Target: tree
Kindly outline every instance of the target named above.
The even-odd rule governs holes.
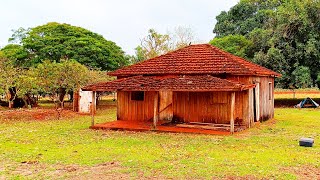
[[[154,29],[150,29],[148,32],[149,34],[141,40],[141,45],[136,48],[136,51],[137,49],[138,53],[143,53],[144,60],[145,59],[149,59],[160,55],[172,50],[172,45],[170,42],[170,36],[167,34],[163,34],[157,33]],[[138,55],[142,57],[141,54]]]
[[[42,92],[48,93],[56,105],[56,108],[60,107],[63,108],[64,102],[64,97],[67,92],[72,91],[77,91],[83,86],[89,83],[93,83],[111,80],[110,76],[107,76],[105,72],[94,70],[89,70],[88,68],[74,60],[64,60],[58,63],[57,62],[45,61],[33,69],[35,76],[37,79],[37,85]]]
[[[32,64],[28,58],[29,54],[21,45],[15,44],[9,44],[2,48],[1,50],[4,56],[9,59],[13,61],[14,66],[18,66],[23,67],[23,66],[27,67],[32,65],[30,64]]]
[[[65,94],[70,90],[74,90],[80,88],[81,84],[82,86],[88,78],[86,76],[88,69],[84,66],[77,62],[73,60],[65,60],[60,63],[53,62],[49,61],[45,61],[34,68],[35,75],[38,79],[38,86],[42,92],[48,93],[56,105],[56,108],[61,107],[63,108]]]
[[[275,11],[274,10],[283,3],[284,0],[242,0],[234,6],[227,12],[223,11],[216,17],[217,21],[213,31],[217,37],[221,37],[233,34],[246,35],[252,31],[256,28],[261,28],[267,25],[271,21]]]
[[[157,32],[153,29],[148,30],[148,35],[142,39],[140,45],[135,48],[135,55],[130,58],[132,63],[136,63],[140,61],[156,57],[174,50],[187,46],[191,43],[195,42],[194,38],[194,34],[191,28],[188,28],[180,26],[175,28],[173,33],[168,32],[167,34],[161,34]]]
[[[32,64],[37,64],[42,62],[45,60],[49,60],[53,62],[60,62],[61,59],[74,59],[82,64],[92,68],[99,68],[102,70],[114,70],[127,64],[128,60],[121,48],[111,41],[106,40],[103,36],[80,27],[72,26],[68,24],[62,24],[54,22],[35,27],[28,30],[18,29],[9,40],[21,43],[25,51],[29,52],[29,56]]]
[[[229,36],[235,36],[239,35],[244,37],[253,44],[246,53],[247,58],[257,63],[279,72],[283,75],[280,79],[276,79],[278,87],[287,88],[292,85],[298,84],[296,76],[292,76],[293,73],[298,73],[300,78],[301,73],[309,73],[311,79],[311,83],[305,83],[296,86],[306,86],[310,87],[319,85],[317,79],[320,72],[320,38],[319,34],[320,30],[320,2],[312,0],[285,0],[269,0],[265,1],[259,0],[241,0],[237,5],[233,7],[227,12],[222,12],[217,18],[218,21],[214,29],[218,38],[226,38]],[[246,49],[246,44],[239,44],[239,49]],[[228,50],[229,47],[222,47],[223,49]],[[229,43],[232,48],[234,43]],[[236,42],[237,44],[237,40],[230,40]],[[310,69],[307,72],[306,68]]]
[[[20,73],[20,69],[14,67],[12,63],[13,62],[8,59],[3,57],[0,57],[0,90],[1,92],[6,94],[6,98],[9,104],[9,108],[12,108],[14,104],[13,103],[16,97],[15,89],[12,88],[15,87],[17,83],[18,76]]]
[[[193,30],[189,27],[188,27],[179,26],[174,29],[174,33],[171,35],[172,37],[174,49],[179,49],[188,46],[190,44],[195,42],[195,36]]]
[[[294,87],[299,88],[307,88],[311,86],[312,84],[312,82],[310,74],[310,69],[308,67],[302,66],[298,66],[293,72],[292,74],[294,77],[295,82]]]
[[[253,45],[252,41],[249,40],[244,37],[245,36],[239,35],[228,35],[228,36],[217,38],[219,37],[215,38],[209,42],[211,44],[222,49],[226,50],[226,51],[238,56],[246,58],[250,55],[249,51]]]

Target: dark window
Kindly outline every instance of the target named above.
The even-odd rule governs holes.
[[[269,82],[269,100],[272,100],[272,84],[273,83]]]
[[[132,91],[131,94],[131,100],[140,101],[144,101],[144,92],[142,91]]]

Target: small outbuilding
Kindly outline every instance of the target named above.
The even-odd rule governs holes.
[[[117,119],[119,123],[110,124],[111,129],[117,129],[116,126],[123,126],[135,124],[135,127],[151,127],[142,125],[150,123],[153,129],[165,130],[165,124],[172,126],[176,125],[180,128],[202,128],[207,130],[226,129],[232,133],[237,130],[251,127],[256,122],[273,118],[274,114],[274,79],[282,75],[273,71],[231,54],[209,44],[200,44],[196,45],[191,45],[163,55],[108,73],[109,74],[118,78],[113,81],[89,85],[81,89],[84,91],[117,91]],[[99,128],[108,127],[108,124],[96,125],[92,128]],[[166,131],[175,131],[172,129]]]

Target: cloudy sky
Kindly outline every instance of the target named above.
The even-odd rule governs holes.
[[[147,35],[148,29],[152,28],[161,33],[165,33],[168,31],[172,31],[175,27],[180,26],[188,27],[192,28],[197,39],[202,42],[207,42],[214,37],[212,30],[216,22],[215,18],[221,11],[226,10],[235,5],[240,0],[27,0],[2,0],[0,6],[0,47],[5,46],[9,37],[11,36],[13,29],[33,27],[44,24],[48,22],[55,22],[66,23],[85,28],[102,35],[107,39],[115,42],[129,54],[133,54],[136,46],[140,44],[140,39]]]

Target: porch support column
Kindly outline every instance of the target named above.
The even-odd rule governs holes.
[[[156,129],[156,127],[158,120],[159,116],[158,112],[159,108],[159,92],[155,92],[154,99],[154,109],[153,124],[153,128]]]
[[[233,134],[234,132],[234,119],[235,103],[235,92],[231,92],[231,97],[230,108],[231,106],[230,113],[230,133]]]
[[[96,104],[96,98],[95,97],[96,91],[92,91],[92,95],[91,110],[91,126],[94,126],[95,123],[94,118],[95,111],[96,107],[95,108]]]

